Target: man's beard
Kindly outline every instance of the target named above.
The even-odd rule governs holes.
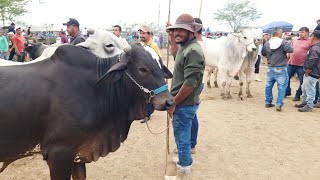
[[[176,40],[176,44],[183,44],[188,41],[188,38],[183,38],[182,36],[176,35],[178,36],[174,36],[176,37],[174,38],[179,37],[182,39],[184,40],[182,41],[177,42]]]

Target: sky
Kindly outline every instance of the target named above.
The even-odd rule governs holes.
[[[80,29],[85,27],[90,28],[108,28],[116,24],[131,24],[136,23],[141,24],[153,22],[163,27],[168,19],[169,9],[169,0],[118,0],[114,1],[92,0],[87,1],[71,0],[32,0],[29,4],[27,8],[29,12],[19,19],[25,21],[28,25],[35,26],[42,26],[45,24],[53,24],[55,30],[59,30],[66,27],[61,24],[67,22],[69,18],[74,18],[78,20],[80,24]],[[297,30],[301,27],[306,26],[313,30],[316,25],[315,20],[320,19],[319,8],[319,4],[318,0],[310,0],[293,2],[292,0],[249,0],[255,3],[258,11],[262,13],[261,18],[254,22],[251,22],[250,26],[263,26],[273,21],[287,21],[294,25],[293,30]],[[226,0],[202,0],[201,13],[200,10],[201,0],[171,0],[170,22],[174,23],[175,19],[181,14],[186,13],[190,14],[194,17],[201,17],[205,28],[209,26],[211,31],[231,31],[230,27],[215,21],[213,13],[217,12],[217,9],[222,9],[228,1]]]

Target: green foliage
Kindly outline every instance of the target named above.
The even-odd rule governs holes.
[[[219,22],[223,22],[228,25],[232,28],[234,32],[236,32],[242,28],[240,27],[247,26],[251,21],[255,21],[255,20],[260,18],[262,14],[263,13],[259,13],[255,6],[255,4],[250,2],[249,0],[232,0],[227,3],[223,9],[219,10],[217,10],[217,13],[214,13],[214,19],[218,21]]]
[[[28,11],[25,9],[26,5],[31,1],[29,0],[0,0],[0,17],[3,24],[3,26],[5,26],[5,22],[7,21],[11,21],[14,19],[12,18],[18,17],[23,15]]]
[[[146,23],[131,23],[121,22],[117,25],[120,25],[122,28],[122,32],[131,32],[135,30],[138,30],[134,28],[139,28],[139,26],[144,24],[150,27],[150,28],[154,34],[160,33],[158,32],[162,30],[153,22],[149,23],[144,22]]]
[[[136,23],[131,24],[127,23],[122,23],[124,24],[120,25],[122,27],[122,31],[125,32],[132,32],[133,30],[138,24]]]

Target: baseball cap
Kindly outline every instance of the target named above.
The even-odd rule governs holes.
[[[9,35],[13,35],[15,34],[11,31],[12,32],[6,33]]]
[[[73,25],[79,27],[80,24],[79,23],[76,19],[72,18],[69,18],[69,21],[65,23],[62,24],[64,25],[68,25],[66,26]]]
[[[151,30],[149,26],[145,25],[141,25],[141,26],[138,31],[149,32],[151,32]]]

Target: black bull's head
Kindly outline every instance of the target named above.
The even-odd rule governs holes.
[[[119,55],[119,62],[110,68],[97,82],[98,84],[103,81],[110,82],[114,82],[118,81],[125,76],[130,79],[128,83],[133,83],[135,87],[131,88],[138,88],[143,92],[153,105],[155,109],[161,111],[166,110],[172,107],[173,103],[173,99],[172,95],[168,92],[168,87],[165,81],[165,77],[167,79],[172,78],[172,74],[163,64],[160,57],[156,53],[155,51],[148,46],[137,44],[134,48],[130,48],[125,50],[125,52]],[[143,50],[139,49],[142,48]]]

